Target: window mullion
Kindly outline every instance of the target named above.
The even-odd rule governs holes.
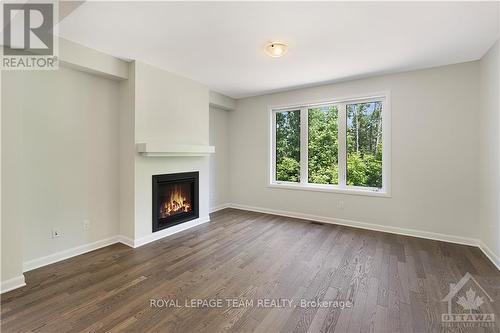
[[[346,188],[347,160],[347,151],[346,141],[347,135],[346,130],[346,122],[347,118],[346,111],[346,104],[339,104],[337,108],[339,113],[338,116],[338,175],[338,179],[339,187]]]
[[[300,184],[307,184],[308,182],[308,108],[304,108],[300,110]]]

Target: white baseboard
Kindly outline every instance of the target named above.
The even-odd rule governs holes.
[[[211,213],[213,213],[223,209],[230,208],[230,205],[232,204],[226,203],[224,204],[218,205],[214,207],[211,207],[209,211]]]
[[[430,232],[412,229],[388,226],[345,219],[320,216],[295,212],[284,211],[258,207],[236,204],[231,204],[231,208],[246,210],[283,216],[308,220],[318,221],[320,222],[340,225],[364,229],[384,232],[402,235],[422,238],[449,242],[467,245],[479,246],[476,239]]]
[[[79,255],[92,251],[117,243],[121,243],[130,247],[136,248],[162,238],[210,221],[210,216],[206,216],[157,232],[152,234],[135,240],[129,237],[122,235],[117,235],[91,243],[79,246],[65,250],[46,256],[27,261],[23,263],[23,272],[29,271],[38,268],[64,260]],[[26,284],[18,285],[18,287],[23,286]],[[23,277],[23,284],[24,282],[24,275]],[[11,280],[4,282],[6,283]]]
[[[479,242],[479,247],[482,251],[497,268],[499,271],[500,269],[500,257],[495,254],[484,242],[480,241]]]
[[[122,235],[117,235],[91,243],[82,245],[39,258],[27,261],[23,263],[23,272],[29,271],[38,268],[51,264],[104,247],[117,243],[121,243],[130,247],[136,248],[154,241],[171,235],[210,221],[209,215],[169,228],[135,240],[129,237]],[[26,285],[25,282],[24,275],[19,276],[0,283],[0,293],[6,292]]]
[[[5,281],[0,282],[0,293],[4,293],[21,287],[26,286],[24,274],[19,276],[15,277]]]
[[[116,237],[118,237],[117,241],[125,245],[133,248],[134,246],[134,240],[131,238],[123,235],[119,235]]]
[[[238,209],[270,214],[289,217],[315,221],[364,229],[389,233],[401,235],[421,238],[479,247],[492,263],[500,270],[500,260],[483,242],[478,239],[437,233],[413,229],[395,227],[344,219],[320,216],[302,213],[278,210],[260,207],[251,206],[231,203],[227,207]]]
[[[152,242],[174,234],[210,221],[210,217],[208,216],[201,217],[195,220],[184,223],[162,230],[140,238],[134,240],[133,247],[136,248]]]
[[[97,241],[72,248],[55,253],[50,255],[35,259],[27,261],[23,263],[23,272],[24,272],[54,263],[79,255],[98,249],[104,247],[111,245],[120,241],[118,236],[113,236],[108,238]]]
[[[428,239],[448,242],[479,247],[489,260],[500,270],[500,258],[480,240],[476,239],[430,232],[412,229],[387,226],[351,220],[320,216],[309,214],[294,212],[237,204],[233,204],[229,203],[215,207],[211,212],[227,208],[232,208],[270,214],[340,225],[383,232]],[[135,248],[202,224],[210,221],[210,216],[205,216],[195,220],[172,227],[135,240],[126,236],[118,235],[94,242],[58,252],[53,254],[32,260],[23,263],[23,272],[31,270],[111,245],[119,242],[130,247]],[[24,279],[24,275],[4,281],[0,285],[0,292],[6,292],[26,285]]]

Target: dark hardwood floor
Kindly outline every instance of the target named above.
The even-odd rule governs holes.
[[[1,295],[1,332],[243,332],[416,332],[451,332],[498,331],[500,325],[498,321],[500,300],[500,274],[478,248],[333,225],[323,225],[295,219],[229,209],[213,214],[211,222],[136,249],[117,244],[26,273],[27,287]],[[441,299],[449,292],[449,283],[456,283],[468,271],[493,299],[494,303],[482,305],[497,316],[496,326],[484,328],[445,328],[441,326],[441,314],[446,312],[447,306]],[[187,307],[184,301],[193,299],[222,300],[222,307]],[[300,306],[301,300],[332,300],[330,307]],[[352,302],[352,307],[341,309],[333,307],[341,300]],[[267,303],[279,298],[283,307],[266,307]],[[159,301],[178,300],[179,307],[169,307]],[[248,302],[239,306],[227,306],[227,300]],[[151,306],[151,300],[156,301],[157,307]]]

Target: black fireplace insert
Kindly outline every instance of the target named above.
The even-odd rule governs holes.
[[[199,172],[180,173],[159,175],[152,175],[153,205],[153,214],[152,227],[154,232],[195,219],[199,218]]]

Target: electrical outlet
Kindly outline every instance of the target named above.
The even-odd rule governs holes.
[[[61,232],[59,228],[53,228],[52,231],[52,238],[56,238],[61,236]]]
[[[90,220],[84,220],[83,223],[83,230],[86,231],[90,230],[90,225],[91,227]]]
[[[338,203],[338,208],[342,210],[344,209],[344,202],[343,200],[339,200]]]

